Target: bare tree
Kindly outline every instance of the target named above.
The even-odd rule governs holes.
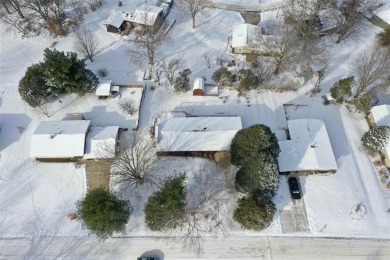
[[[84,15],[88,13],[88,10],[86,5],[84,1],[82,0],[72,0],[70,3],[75,13],[78,20],[79,21],[83,21],[84,17]]]
[[[207,0],[179,0],[182,5],[184,6],[188,13],[190,13],[192,20],[192,27],[194,30],[195,26],[195,19],[197,14],[206,14],[205,9],[209,1]]]
[[[270,77],[275,69],[264,61],[264,59],[260,58],[256,58],[258,59],[254,62],[252,62],[251,66],[252,70],[259,80],[260,85],[261,84]]]
[[[136,114],[134,113],[138,112],[138,109],[135,104],[134,100],[133,100],[129,98],[124,98],[126,99],[121,99],[118,104],[122,111],[131,115]]]
[[[92,63],[97,50],[97,40],[93,33],[89,29],[83,28],[82,28],[75,33],[74,40],[74,46],[77,51],[81,53],[84,57],[89,59]]]
[[[375,88],[384,87],[388,85],[390,80],[390,48],[385,48],[375,47],[375,48],[366,50],[359,54],[355,60],[354,59],[353,69],[356,75],[357,83],[354,93],[353,97],[356,98],[366,93]]]
[[[149,80],[153,75],[153,71],[156,61],[156,59],[159,55],[159,50],[163,44],[169,42],[170,40],[169,34],[164,31],[166,24],[164,24],[157,31],[154,25],[154,20],[145,12],[144,16],[137,18],[144,24],[140,26],[143,30],[141,32],[133,34],[132,42],[134,43],[135,47],[131,48],[127,51],[127,55],[131,58],[131,62],[138,64],[142,64],[147,56],[148,61],[149,73]]]
[[[319,30],[319,25],[318,20],[320,11],[333,6],[334,4],[334,0],[288,0],[283,11],[285,23],[290,25],[296,31],[297,35],[305,39],[312,39],[318,37],[321,33]]]
[[[165,61],[165,60],[162,62],[161,67],[162,72],[166,78],[170,86],[172,86],[174,85],[175,77],[177,76],[178,72],[184,68],[184,62],[182,59],[178,58],[175,58],[168,61]]]
[[[259,29],[255,36],[258,43],[255,47],[260,53],[269,57],[268,61],[272,63],[275,67],[274,74],[279,74],[280,70],[287,65],[292,62],[295,57],[299,47],[299,43],[298,39],[295,34],[289,26],[281,26],[274,23],[269,23],[267,29],[270,35],[263,35]]]
[[[222,212],[222,208],[230,199],[229,195],[231,192],[228,188],[226,178],[222,173],[218,173],[205,169],[203,169],[194,173],[191,181],[187,182],[186,190],[185,207],[184,211],[186,215],[181,220],[182,222],[177,230],[166,231],[167,236],[175,237],[175,242],[181,243],[183,247],[194,251],[197,253],[201,253],[202,249],[202,242],[205,236],[212,234],[218,231],[224,232],[224,225],[222,217],[226,214]]]
[[[54,114],[52,110],[52,108],[51,103],[47,102],[47,100],[46,100],[44,101],[43,101],[38,105],[34,108],[39,114],[44,115],[48,118]]]
[[[23,19],[25,18],[23,13],[22,10],[22,4],[21,0],[1,0],[1,2],[3,6],[6,10],[8,14],[11,14],[11,10],[10,12],[9,7],[12,7],[13,10],[15,10],[20,18]]]
[[[120,184],[123,189],[129,189],[132,191],[137,190],[142,184],[150,184],[154,185],[157,184],[157,179],[155,176],[155,168],[157,164],[157,157],[156,153],[155,142],[146,135],[142,135],[134,133],[131,137],[130,141],[123,144],[120,149],[119,153],[112,166],[111,172],[114,177],[114,181],[118,184]]]
[[[339,3],[338,11],[336,9],[333,17],[336,22],[336,32],[338,36],[336,43],[340,43],[341,41],[351,37],[356,36],[364,29],[362,23],[364,19],[363,14],[372,8],[376,1],[347,0],[344,0]]]

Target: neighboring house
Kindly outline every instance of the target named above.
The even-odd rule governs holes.
[[[112,11],[110,15],[107,19],[104,24],[106,26],[107,32],[118,33],[122,34],[132,28],[132,24],[128,21],[127,22],[127,18],[129,14],[124,12],[118,11]]]
[[[187,117],[176,114],[176,117],[166,118],[158,118],[154,130],[155,139],[159,141],[159,155],[193,156],[212,158],[216,152],[226,151],[230,151],[230,145],[232,140],[235,135],[242,127],[241,118],[236,116],[232,117]]]
[[[99,126],[97,127],[91,127],[86,138],[86,143],[85,150],[84,159],[96,159],[111,158],[115,158],[117,142],[118,138],[119,128],[118,126]]]
[[[170,6],[164,5],[165,9],[161,7],[146,4],[142,4],[139,8],[136,9],[134,13],[120,12],[116,11],[112,11],[110,15],[104,24],[106,27],[108,32],[127,34],[132,28],[140,26],[146,26],[153,29],[154,32],[157,32],[163,23],[165,15],[168,15]]]
[[[138,25],[146,26],[153,29],[154,32],[157,32],[163,23],[164,19],[164,17],[163,8],[157,6],[145,4],[142,4],[139,8],[138,7],[134,13],[135,14],[130,14],[127,19],[130,22],[135,26],[140,26]]]
[[[252,57],[258,55],[267,56],[273,53],[279,52],[278,45],[278,40],[277,36],[273,35],[263,35],[261,27],[249,24],[240,24],[233,27],[232,38],[232,43],[231,45],[232,49],[232,53],[237,54],[246,54],[246,61],[251,61]]]
[[[32,136],[30,156],[39,159],[70,158],[80,158],[84,156],[85,143],[85,139],[90,126],[90,120],[65,120],[63,121],[44,121],[40,122],[37,128],[34,132]]]
[[[367,117],[368,122],[370,126],[370,127],[381,126],[390,126],[390,105],[384,105],[372,106],[371,111]],[[390,167],[390,141],[389,141],[386,147],[381,152],[380,150],[380,154],[384,162],[387,167]]]
[[[204,96],[205,94],[204,87],[205,89],[205,79],[203,78],[196,78],[194,79],[193,88],[193,96]]]
[[[284,173],[292,172],[315,173],[319,173],[336,172],[337,168],[337,164],[333,152],[332,148],[324,122],[319,119],[299,119],[297,120],[288,120],[288,140],[279,141],[279,144],[281,151],[278,158],[279,172]]]

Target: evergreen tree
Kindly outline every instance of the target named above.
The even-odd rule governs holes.
[[[147,225],[151,230],[155,231],[159,231],[167,229],[173,229],[180,225],[185,217],[185,192],[184,185],[185,175],[181,174],[176,177],[170,178],[166,181],[160,191],[156,192],[153,196],[149,197],[149,198],[144,210],[145,214],[145,221]]]
[[[368,152],[373,154],[380,151],[385,148],[390,138],[390,126],[378,126],[371,129],[364,134],[361,139],[363,145],[367,150]]]
[[[70,93],[76,93],[81,95],[91,91],[95,88],[98,83],[98,79],[90,70],[86,69],[86,64],[77,58],[77,54],[72,52],[65,53],[62,51],[47,49],[44,50],[44,69],[48,85],[51,87],[52,91],[57,94]]]
[[[180,72],[179,71],[179,76],[175,78],[174,87],[174,89],[178,92],[186,92],[190,90],[191,89],[190,84],[190,77],[191,73],[192,73],[190,69],[186,69]]]
[[[50,92],[50,88],[46,82],[46,77],[44,73],[43,66],[40,62],[39,64],[35,64],[27,68],[27,70],[24,76],[19,83],[19,92],[23,100],[28,103],[31,107],[35,107],[39,106],[45,102],[46,102],[46,99]]]
[[[240,81],[239,84],[239,88],[244,90],[248,90],[257,88],[259,84],[259,78],[255,75],[251,69],[241,69],[239,72]]]
[[[213,73],[212,77],[213,81],[214,81],[221,84],[222,85],[229,85],[232,83],[233,77],[232,73],[225,67],[221,67]]]
[[[236,174],[235,184],[238,189],[242,191],[251,193],[255,191],[259,193],[264,197],[270,199],[274,196],[277,190],[279,182],[279,175],[277,163],[275,159],[268,153],[264,153],[262,152],[256,157],[240,168]]]
[[[78,216],[89,230],[100,238],[105,239],[113,235],[114,232],[124,232],[131,213],[131,206],[128,201],[118,199],[116,196],[102,188],[98,188],[88,192],[85,198],[77,203],[77,208]]]
[[[367,115],[370,111],[372,107],[373,95],[370,93],[366,93],[354,99],[351,99],[351,100],[347,102],[354,107],[356,111],[364,114]]]
[[[379,33],[378,36],[379,44],[382,46],[387,47],[385,46],[390,46],[390,27],[386,27],[388,28],[385,28],[383,32]]]
[[[345,78],[340,80],[333,85],[330,90],[331,96],[335,99],[337,103],[342,103],[352,95],[352,86],[354,82],[354,78],[352,75],[351,77]]]
[[[238,167],[246,165],[246,163],[251,161],[259,156],[262,152],[270,154],[272,158],[277,158],[280,152],[278,141],[275,135],[270,128],[264,125],[257,124],[245,129],[243,129],[237,132],[232,141],[230,150],[231,152],[231,163]]]
[[[266,200],[261,199],[262,204],[258,204],[256,199],[252,197],[242,197],[238,202],[238,206],[235,210],[233,214],[233,218],[236,222],[240,223],[243,228],[247,229],[260,231],[266,228],[271,224],[274,214],[276,210],[274,203],[272,201]]]

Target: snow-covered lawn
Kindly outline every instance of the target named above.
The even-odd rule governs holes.
[[[162,85],[152,91],[147,87],[144,105],[141,109],[140,129],[144,130],[151,126],[153,121],[161,112],[176,109],[199,115],[224,114],[241,116],[243,128],[258,123],[269,125],[279,136],[286,125],[283,104],[305,104],[287,115],[292,118],[315,118],[324,119],[339,169],[335,175],[300,177],[301,185],[308,214],[311,231],[308,235],[323,236],[352,236],[387,237],[390,232],[390,214],[386,212],[390,207],[390,194],[384,192],[368,157],[360,148],[360,137],[368,128],[364,119],[350,114],[343,106],[323,106],[320,95],[310,98],[304,91],[277,93],[262,91],[253,91],[240,98],[234,90],[224,90],[223,97],[193,97],[191,93],[177,94]],[[31,39],[20,39],[15,34],[4,34],[0,41],[0,151],[0,236],[26,236],[38,234],[86,235],[80,224],[68,220],[67,215],[75,210],[75,202],[85,195],[85,171],[71,163],[58,164],[37,162],[29,157],[31,135],[40,120],[48,120],[31,109],[19,97],[17,86],[27,67],[42,60],[44,49],[56,42],[55,48],[67,51],[72,50],[72,37],[53,39],[44,35]],[[192,71],[192,78],[205,76],[210,83],[213,71],[218,68],[217,57],[222,56],[226,59],[231,59],[227,42],[233,25],[244,22],[238,13],[214,9],[209,16],[198,20],[197,28],[192,30],[190,18],[177,13],[177,21],[171,32],[173,41],[165,45],[161,54],[162,59],[181,58]],[[111,79],[117,84],[141,82],[145,67],[131,63],[125,51],[132,45],[119,35],[107,33],[103,24],[113,7],[117,9],[115,1],[108,1],[101,8],[85,17],[84,25],[93,31],[99,40],[100,52],[93,63],[88,63],[88,67],[95,72],[102,68],[107,68]],[[51,105],[53,113],[49,120],[62,120],[67,113],[82,112],[93,125],[110,125],[123,123],[123,114],[111,111],[112,101],[103,101],[91,94],[81,97],[71,95],[61,98],[61,103],[57,101]],[[331,46],[331,57],[321,88],[325,94],[336,80],[349,75],[350,63],[359,51],[374,42],[374,36],[380,30],[369,24],[362,38],[349,40],[336,46]],[[216,167],[213,162],[200,159],[172,158],[166,160],[160,174],[171,174],[176,170],[190,173],[204,167]],[[144,227],[142,207],[152,190],[147,190],[139,203],[136,198],[130,198],[135,209],[128,226],[129,233],[142,236],[152,234]],[[227,225],[231,228],[230,234],[258,234],[281,235],[280,217],[277,213],[270,228],[260,233],[242,231],[231,219],[235,198],[225,209]],[[283,182],[274,200],[278,210],[289,209],[291,202],[287,184]],[[367,212],[359,221],[351,217],[351,209],[358,204],[363,204]],[[144,1],[128,1],[123,9],[136,7]],[[204,57],[206,52],[211,61],[211,69],[207,64]],[[231,0],[232,5],[241,1]],[[222,175],[223,169],[215,168]]]

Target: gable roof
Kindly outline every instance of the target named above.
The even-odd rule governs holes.
[[[281,172],[298,171],[323,170],[337,170],[337,165],[325,125],[323,121],[318,119],[301,119],[297,120],[287,120],[291,140],[287,140],[279,141],[279,144],[281,151],[278,158],[279,170]]]
[[[257,26],[244,23],[246,24],[241,24],[233,26],[232,41],[232,48],[241,47],[251,47],[251,43],[256,35],[261,32],[261,28]]]
[[[120,11],[112,11],[107,19],[104,24],[107,25],[111,25],[117,28],[119,28],[126,19],[127,15],[127,14]]]
[[[144,4],[141,5],[141,6],[137,8],[134,14],[130,14],[127,18],[128,21],[140,24],[149,26],[153,26],[158,16],[163,10],[163,8],[152,5]]]
[[[161,119],[156,128],[158,132],[157,137],[160,144],[160,150],[168,152],[199,151],[226,151],[230,149],[231,142],[236,133],[242,128],[241,117],[176,117],[172,118]]]
[[[377,127],[378,126],[390,126],[390,105],[388,105],[384,104],[386,105],[381,105],[375,106],[371,108],[371,113]],[[387,144],[387,145],[385,148],[386,152],[390,155],[390,140]]]
[[[31,143],[30,156],[41,158],[63,158],[80,157],[84,155],[85,137],[90,125],[90,120],[66,120],[62,121],[41,121],[33,134]]]

